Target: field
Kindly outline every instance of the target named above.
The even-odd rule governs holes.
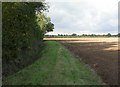
[[[14,74],[5,78],[3,81],[3,85],[100,85],[104,84],[100,78],[97,74],[81,61],[73,56],[70,51],[66,49],[59,43],[55,41],[44,41],[45,48],[44,49],[38,58],[34,63]]]
[[[113,85],[118,83],[118,52],[120,52],[118,48],[118,38],[45,38],[45,40],[54,40],[58,41],[62,44],[74,54],[78,59],[82,60],[82,61],[90,66],[96,71],[99,76],[101,76],[102,80],[107,84],[109,84]]]

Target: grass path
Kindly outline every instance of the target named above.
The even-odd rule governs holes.
[[[74,58],[72,54],[60,44],[58,42],[52,41],[45,41],[46,46],[42,53],[42,57],[40,58],[35,62],[31,65],[27,67],[15,74],[8,77],[3,81],[3,85],[98,85],[102,84],[102,82],[98,77],[97,75],[81,62],[75,58]]]

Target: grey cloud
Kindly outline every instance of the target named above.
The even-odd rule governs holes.
[[[48,33],[51,34],[65,33],[69,34],[74,33],[80,34],[85,33],[105,33],[109,32],[113,33],[116,32],[117,34],[117,24],[116,24],[113,26],[111,25],[109,21],[112,20],[118,19],[117,18],[117,12],[116,12],[117,10],[112,13],[102,12],[94,7],[83,1],[79,2],[81,3],[64,2],[51,2],[50,8],[50,12],[48,14],[51,18],[53,23],[55,24],[55,28],[53,33]]]

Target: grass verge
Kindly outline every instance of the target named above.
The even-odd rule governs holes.
[[[45,41],[46,46],[44,50],[42,52],[42,56],[35,62],[29,66],[16,73],[13,75],[9,76],[3,80],[3,85],[99,85],[103,84],[101,80],[99,78],[94,72],[81,62],[77,59],[66,49],[60,44],[58,42],[54,41]]]

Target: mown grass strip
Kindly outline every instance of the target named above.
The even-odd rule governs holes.
[[[27,67],[15,74],[8,77],[4,80],[3,85],[99,85],[103,84],[101,80],[99,78],[94,72],[81,62],[77,59],[66,49],[60,44],[58,42],[54,41],[45,41],[46,46],[45,48],[42,52],[42,57],[40,58],[35,62],[31,65]]]

